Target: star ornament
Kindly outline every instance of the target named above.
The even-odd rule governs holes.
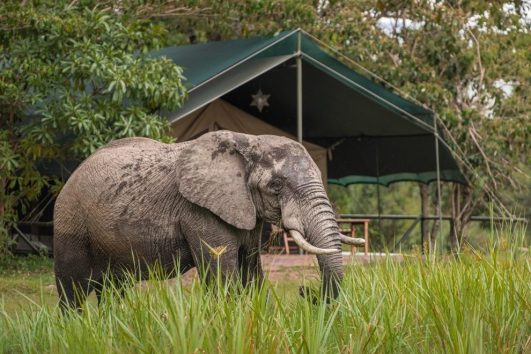
[[[253,95],[251,95],[252,97],[252,101],[250,105],[251,106],[255,106],[260,111],[258,112],[262,112],[263,108],[269,106],[268,100],[270,96],[269,94],[265,94],[259,89],[257,93]]]

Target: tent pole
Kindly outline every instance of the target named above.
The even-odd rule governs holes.
[[[437,212],[439,220],[439,240],[441,237],[443,224],[442,223],[442,210],[441,187],[440,165],[439,150],[439,137],[437,123],[437,119],[434,115],[434,128],[435,146],[436,168],[437,186],[438,208]],[[435,245],[431,245],[431,237],[428,237],[429,247],[430,251],[434,250],[432,251],[435,256]]]
[[[298,142],[302,144],[303,138],[303,132],[302,128],[303,120],[302,92],[302,67],[301,44],[301,32],[299,30],[297,40],[297,54],[296,58],[297,78],[297,134]]]
[[[380,235],[382,234],[381,215],[382,214],[381,207],[381,202],[380,187],[380,183],[378,178],[377,185],[377,202],[378,220],[378,230]]]
[[[382,212],[381,207],[380,183],[380,179],[379,160],[379,140],[376,140],[376,161],[377,181],[377,202],[378,222],[378,229],[380,236],[382,233],[381,217]]]
[[[297,78],[297,136],[298,142],[302,144],[303,140],[303,132],[302,128],[303,120],[302,90],[302,67],[301,36],[301,32],[299,28],[297,39],[297,54],[296,58]],[[303,254],[302,249],[299,249],[299,254]]]

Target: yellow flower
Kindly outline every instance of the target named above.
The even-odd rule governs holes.
[[[227,248],[227,246],[220,246],[212,247],[207,243],[203,240],[202,239],[203,244],[205,244],[206,245],[208,249],[210,254],[216,258],[218,258],[223,254],[224,254]]]

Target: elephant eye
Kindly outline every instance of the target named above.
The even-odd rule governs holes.
[[[281,191],[282,187],[282,181],[279,179],[274,179],[269,183],[268,187],[273,193],[277,194]]]

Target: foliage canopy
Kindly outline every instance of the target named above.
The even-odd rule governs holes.
[[[96,3],[86,7],[63,1],[37,1],[26,4],[13,1],[0,4],[0,235],[16,218],[16,211],[40,194],[43,188],[59,189],[62,182],[39,169],[39,161],[66,161],[85,157],[103,144],[117,138],[132,136],[145,136],[165,140],[167,124],[158,114],[160,109],[176,109],[185,97],[181,69],[168,60],[149,58],[145,53],[164,44],[168,35],[164,26],[152,21],[143,21],[108,8],[95,7]]]
[[[433,110],[455,138],[451,143],[473,188],[451,188],[446,205],[457,221],[454,232],[461,235],[470,216],[484,200],[512,201],[514,194],[525,195],[530,178],[518,168],[529,164],[529,123],[531,75],[529,4],[518,0],[451,0],[389,2],[377,0],[346,1],[284,0],[245,1],[187,0],[142,0],[131,2],[100,0],[59,1],[37,0],[25,2],[7,1],[0,5],[0,198],[0,225],[14,220],[14,210],[23,202],[36,197],[44,189],[61,185],[38,170],[35,163],[43,159],[55,160],[85,156],[105,142],[118,137],[140,135],[163,139],[166,125],[157,115],[160,108],[174,109],[185,96],[180,69],[168,62],[146,58],[145,51],[170,44],[179,44],[271,34],[287,29],[300,27],[336,48],[351,59],[353,68],[366,73],[361,67],[379,75],[372,78],[386,86],[393,86]]]
[[[490,200],[505,213],[509,212],[503,205],[514,205],[514,195],[529,193],[529,176],[520,167],[529,164],[529,137],[531,130],[529,122],[531,83],[530,57],[531,35],[531,4],[516,0],[472,1],[407,1],[393,2],[374,0],[349,1],[341,0],[319,1],[301,0],[248,2],[243,0],[228,2],[206,1],[184,1],[193,15],[184,20],[174,19],[167,22],[170,32],[191,33],[192,40],[201,41],[263,34],[268,35],[289,28],[300,27],[334,47],[348,58],[353,68],[368,75],[385,86],[392,87],[434,111],[447,128],[444,133],[451,132],[450,143],[472,188],[453,186],[449,189],[446,213],[452,214],[455,221],[452,232],[457,243],[462,241],[464,228],[472,213],[486,208]],[[197,7],[209,10],[198,14]]]

